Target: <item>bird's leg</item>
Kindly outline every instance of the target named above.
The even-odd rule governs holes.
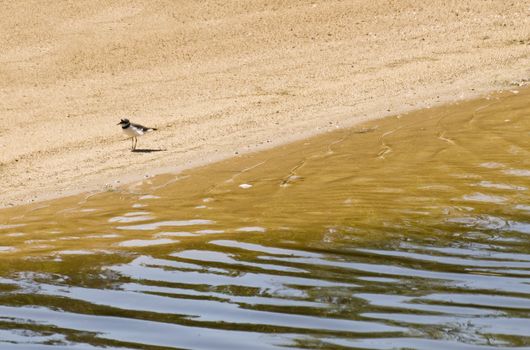
[[[137,137],[135,137],[134,140],[134,148],[132,149],[136,150],[137,142]]]
[[[131,150],[134,150],[134,137],[132,137],[131,140],[132,141],[131,146]]]

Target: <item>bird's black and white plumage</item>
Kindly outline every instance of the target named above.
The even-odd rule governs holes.
[[[121,125],[124,133],[132,139],[132,148],[133,152],[136,148],[137,142],[138,137],[143,135],[148,132],[157,130],[156,128],[152,128],[143,126],[139,124],[132,123],[127,119],[123,119],[116,125]]]

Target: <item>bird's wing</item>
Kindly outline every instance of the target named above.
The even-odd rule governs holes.
[[[142,125],[133,123],[131,123],[131,126],[135,128],[144,132],[148,131],[152,129],[154,128],[152,128],[146,127]]]

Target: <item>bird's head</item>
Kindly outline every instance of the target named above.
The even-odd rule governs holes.
[[[121,121],[116,125],[126,125],[130,123],[128,119],[121,119]]]

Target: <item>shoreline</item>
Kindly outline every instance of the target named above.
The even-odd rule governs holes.
[[[104,5],[78,4],[76,8],[60,11],[49,0],[37,4],[46,19],[23,12],[24,4],[11,4],[6,11],[14,17],[0,28],[10,34],[0,42],[6,49],[0,59],[5,64],[0,89],[0,123],[10,126],[0,132],[0,174],[5,184],[0,194],[0,208],[29,204],[86,192],[99,192],[136,182],[162,173],[175,173],[232,157],[276,147],[340,128],[348,128],[367,121],[484,96],[503,90],[517,89],[528,82],[530,75],[530,19],[523,5],[494,1],[486,6],[477,0],[451,8],[435,0],[428,9],[404,0],[387,8],[378,3],[352,5],[348,2],[303,1],[294,5],[273,6],[259,0],[246,8],[211,1],[205,4],[192,4],[180,12],[167,4],[136,1],[125,7],[114,1]],[[125,117],[160,130],[139,140],[139,148],[165,149],[159,152],[132,153],[116,122]],[[24,20],[26,27],[15,30],[17,20]]]
[[[247,156],[256,153],[287,146],[290,144],[300,142],[304,140],[309,140],[314,137],[340,130],[351,129],[369,122],[390,118],[411,113],[417,113],[427,109],[436,108],[483,99],[495,94],[510,93],[519,93],[519,89],[524,88],[528,89],[527,84],[519,85],[517,89],[511,88],[507,88],[503,90],[495,89],[486,93],[464,99],[442,102],[425,108],[405,110],[398,114],[384,115],[380,117],[353,120],[348,124],[339,126],[331,124],[329,127],[324,126],[317,131],[310,131],[305,134],[300,134],[289,138],[285,138],[279,143],[264,143],[257,145],[252,149],[247,149],[236,153],[217,154],[195,161],[190,161],[184,165],[172,167],[168,166],[150,170],[144,169],[145,174],[129,173],[122,174],[112,178],[99,179],[80,188],[69,191],[62,191],[54,193],[38,194],[32,193],[29,198],[27,197],[16,200],[17,204],[9,206],[4,205],[0,205],[0,210],[8,208],[13,208],[80,195],[86,194],[87,197],[110,190],[118,190],[133,187],[140,185],[145,181],[163,175],[175,175],[187,170],[191,170],[207,166],[241,156]]]

